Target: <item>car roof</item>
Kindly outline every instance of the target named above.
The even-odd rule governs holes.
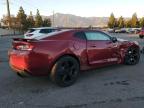
[[[31,29],[37,29],[35,30],[44,29],[59,29],[56,27],[40,27],[36,28],[28,28]]]
[[[35,37],[36,40],[40,40],[44,38],[45,38],[59,34],[67,32],[85,32],[92,31],[96,31],[103,32],[101,30],[91,29],[62,29],[64,30],[52,32],[46,35]],[[104,33],[108,34],[105,32],[104,32]]]
[[[71,29],[71,31],[80,32],[94,32],[92,31],[96,32],[100,32],[107,33],[106,31],[103,31],[99,29]]]

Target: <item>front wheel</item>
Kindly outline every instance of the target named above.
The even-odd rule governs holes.
[[[50,78],[51,76],[52,81],[56,83],[56,84],[60,86],[65,87],[72,85],[76,80],[78,76],[79,70],[79,65],[78,61],[74,58],[70,56],[66,56],[61,58],[54,64],[54,65],[51,71]]]
[[[141,51],[142,54],[144,54],[144,46]]]
[[[125,64],[130,65],[134,65],[138,63],[140,58],[140,52],[138,48],[135,48],[132,47],[128,48],[128,49],[125,55],[125,59],[124,60]]]

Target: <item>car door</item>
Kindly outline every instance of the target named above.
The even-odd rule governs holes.
[[[113,62],[117,61],[117,59],[113,59],[112,56],[115,49],[114,43],[112,42],[111,37],[104,33],[99,31],[87,31],[89,32],[85,32],[85,33],[87,40],[87,51],[88,61],[90,65],[94,65],[99,66],[111,64]]]

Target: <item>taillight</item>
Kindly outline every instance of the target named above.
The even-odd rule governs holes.
[[[29,51],[33,49],[33,46],[28,44],[24,44],[26,45],[18,45],[14,48],[17,50],[28,50]]]
[[[32,34],[27,34],[26,36],[30,37],[34,35]]]

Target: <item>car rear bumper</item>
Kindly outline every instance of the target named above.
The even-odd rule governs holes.
[[[28,65],[28,60],[29,62],[28,58],[29,52],[25,51],[19,52],[21,51],[11,50],[8,52],[9,58],[9,64],[12,69],[13,70],[17,73],[25,76],[29,76],[30,75]]]
[[[49,60],[45,58],[47,57],[44,57],[38,54],[36,54],[30,51],[21,51],[15,50],[11,49],[13,50],[9,50],[8,54],[9,56],[9,62],[10,66],[16,73],[28,76],[30,75],[35,76],[44,76],[49,74],[49,67],[48,67],[49,65],[47,61]]]
[[[27,77],[31,76],[28,71],[24,69],[20,69],[14,66],[10,65],[11,69],[15,72],[18,73],[16,74],[22,77]]]

